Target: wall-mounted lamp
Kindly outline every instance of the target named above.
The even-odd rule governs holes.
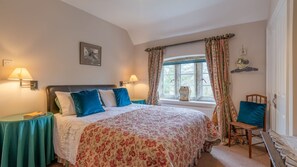
[[[32,78],[30,74],[26,68],[16,68],[10,75],[8,78],[8,80],[20,80],[20,86],[23,88],[31,88],[31,90],[35,90],[38,89],[38,81],[32,81]]]
[[[118,82],[120,83],[120,86],[123,86],[124,84],[128,84],[137,82],[138,80],[137,76],[135,75],[131,75],[130,79],[128,79],[130,80],[125,82],[123,81]]]

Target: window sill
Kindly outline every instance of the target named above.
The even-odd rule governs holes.
[[[172,105],[189,106],[197,107],[210,108],[214,108],[216,104],[215,102],[211,102],[197,101],[181,101],[173,99],[160,99],[161,106],[163,104],[167,105],[166,104]]]

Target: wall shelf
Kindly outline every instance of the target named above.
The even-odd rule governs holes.
[[[238,68],[231,71],[231,73],[236,73],[245,72],[258,71],[258,68],[250,67],[245,67],[247,68],[240,69]]]

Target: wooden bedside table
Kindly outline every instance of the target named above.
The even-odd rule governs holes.
[[[146,104],[146,100],[144,99],[131,99],[131,102],[135,104]]]
[[[31,119],[23,119],[23,114],[20,114],[2,118],[0,118],[0,143],[1,159],[0,166],[13,166],[20,167],[25,166],[36,167],[34,166],[46,167],[46,165],[50,164],[53,159],[54,161],[53,136],[53,113],[48,113],[46,115]]]

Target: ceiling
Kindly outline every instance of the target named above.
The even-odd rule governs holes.
[[[126,30],[129,34],[132,41],[135,45],[155,40],[176,36],[193,33],[216,28],[269,19],[270,0],[61,0],[64,2],[71,5],[120,27]]]

